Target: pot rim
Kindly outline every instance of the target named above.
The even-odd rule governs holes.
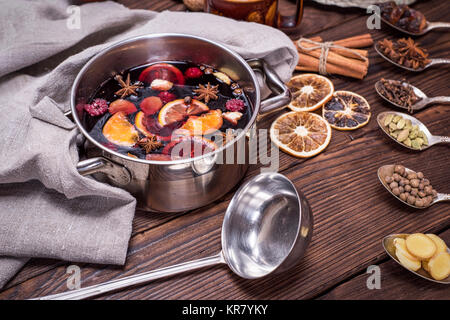
[[[71,93],[71,109],[72,115],[78,128],[85,137],[92,143],[104,151],[126,160],[147,164],[168,165],[188,163],[215,156],[238,141],[246,135],[249,130],[255,123],[260,109],[261,99],[260,89],[258,80],[253,70],[244,59],[239,54],[228,48],[224,45],[214,41],[201,37],[187,34],[177,33],[156,33],[133,37],[119,41],[103,49],[91,58],[82,68],[77,75],[72,86]],[[166,161],[139,159],[141,158],[133,158],[110,149],[104,146],[93,138],[89,134],[82,125],[80,120],[76,111],[76,102],[75,100],[76,92],[82,77],[88,69],[95,61],[103,56],[113,49],[120,46],[144,39],[159,38],[162,37],[181,37],[194,39],[206,42],[212,45],[216,46],[230,54],[240,62],[250,75],[255,86],[255,93],[256,99],[252,116],[245,127],[233,140],[214,151],[197,157],[184,159]]]

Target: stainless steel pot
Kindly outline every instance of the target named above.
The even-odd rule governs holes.
[[[102,51],[95,56],[82,68],[73,85],[71,95],[71,109],[73,117],[78,127],[87,140],[86,154],[89,158],[78,163],[78,171],[83,175],[92,175],[98,180],[126,189],[137,198],[139,208],[150,211],[169,212],[179,212],[194,209],[208,204],[224,195],[236,185],[244,175],[248,167],[248,160],[243,163],[221,164],[211,161],[228,152],[238,155],[238,146],[245,146],[246,159],[248,159],[247,133],[255,126],[258,115],[270,112],[286,105],[291,99],[289,91],[275,73],[263,60],[255,59],[246,61],[236,53],[222,45],[203,38],[181,34],[155,34],[133,38],[120,42]],[[132,158],[109,149],[102,145],[89,135],[81,116],[77,113],[76,106],[79,102],[87,100],[102,83],[113,75],[133,67],[160,61],[190,61],[195,63],[209,65],[225,72],[243,87],[252,107],[252,117],[243,131],[224,147],[200,157],[171,161],[152,161]],[[268,86],[275,95],[261,102],[259,85],[254,70],[262,73]]]

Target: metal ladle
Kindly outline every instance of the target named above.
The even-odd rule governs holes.
[[[392,234],[383,238],[382,243],[384,249],[389,256],[404,268],[422,278],[436,283],[446,284],[450,284],[450,276],[445,279],[441,280],[436,280],[432,278],[430,274],[424,270],[422,268],[417,271],[414,271],[407,268],[401,264],[397,257],[395,253],[394,239],[397,238],[401,238],[405,239],[408,235],[409,234]],[[447,247],[447,252],[449,252],[450,254],[450,251]]]
[[[377,44],[375,44],[374,47],[377,53],[386,60],[395,65],[406,70],[412,71],[415,72],[420,72],[434,65],[445,64],[450,64],[450,59],[439,58],[429,59],[430,61],[424,67],[415,69],[413,68],[407,67],[396,62],[391,59],[385,55],[384,54]]]
[[[118,279],[80,289],[38,298],[40,300],[82,299],[99,295],[108,292],[193,270],[219,264],[227,264],[235,274],[243,278],[254,279],[284,271],[298,263],[300,258],[306,250],[312,235],[312,215],[306,199],[298,194],[296,188],[289,179],[279,173],[262,173],[241,186],[232,199],[225,214],[222,229],[222,251],[217,255]]]
[[[428,206],[424,207],[419,207],[408,203],[408,202],[404,201],[397,196],[393,193],[385,179],[388,176],[392,176],[394,173],[394,169],[395,165],[385,165],[381,167],[377,170],[378,177],[381,183],[395,198],[407,205],[416,209],[424,209],[438,202],[445,201],[450,201],[450,194],[438,193],[437,192],[437,196]],[[407,173],[413,173],[414,171],[410,169],[406,168],[405,169]]]
[[[422,109],[431,104],[450,104],[450,97],[448,96],[429,97],[422,91],[416,87],[408,83],[396,80],[384,80],[391,83],[404,86],[405,88],[410,87],[413,91],[416,96],[421,99],[416,102],[408,109],[408,106],[403,106],[394,102],[390,100],[381,93],[382,82],[380,80],[375,83],[375,88],[377,92],[382,98],[398,108],[402,108],[407,110],[418,111]]]
[[[416,118],[404,113],[391,111],[385,111],[387,112],[382,112],[378,114],[377,118],[377,122],[379,126],[383,131],[387,135],[393,140],[404,147],[408,148],[415,151],[422,151],[436,144],[443,143],[450,143],[450,137],[446,136],[440,136],[432,135],[426,126]],[[385,117],[390,114],[398,115],[407,120],[411,121],[412,125],[417,125],[419,129],[424,133],[428,141],[428,144],[421,147],[421,149],[415,149],[404,144],[400,142],[396,139],[390,135],[389,130],[384,124]]]

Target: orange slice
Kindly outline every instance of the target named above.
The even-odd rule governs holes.
[[[331,99],[334,89],[333,83],[327,78],[323,76],[315,74],[303,74],[292,77],[291,80],[286,84],[292,93],[293,99],[289,105],[289,108],[294,111],[312,111],[318,109],[326,102]]]
[[[187,116],[192,115],[196,115],[209,110],[208,106],[201,102],[195,99],[192,99],[191,104],[187,105],[183,99],[178,99],[172,101],[168,103],[161,109],[159,113],[158,118],[159,123],[163,126],[179,121],[183,121]]]
[[[200,116],[190,116],[186,122],[179,130],[181,133],[186,134],[182,131],[186,130],[191,135],[205,135],[210,134],[220,129],[223,123],[222,114],[221,110],[217,109],[215,110],[211,110],[207,113]]]
[[[133,125],[129,122],[125,113],[120,111],[110,117],[104,126],[102,132],[106,139],[111,142],[117,145],[130,147],[134,145],[137,141],[139,137],[138,132]]]
[[[316,155],[323,151],[328,145],[331,139],[331,127],[322,117],[314,113],[306,112],[289,112],[278,117],[272,124],[270,131],[270,135],[272,142],[285,152],[294,156],[302,158],[311,157]]]
[[[138,130],[144,135],[150,137],[155,135],[148,131],[144,123],[145,114],[141,111],[140,111],[136,114],[135,119],[135,125]]]
[[[332,99],[325,104],[323,108],[323,116],[330,124],[334,128],[338,130],[354,130],[363,126],[369,122],[371,115],[370,106],[366,99],[355,93],[348,91],[336,91],[333,95]]]

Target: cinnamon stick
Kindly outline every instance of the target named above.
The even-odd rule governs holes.
[[[361,48],[371,46],[373,45],[373,40],[370,34],[368,33],[367,33],[365,34],[351,37],[335,41],[334,42],[335,44],[350,48]]]
[[[360,57],[362,56],[366,58],[368,58],[368,51],[366,50],[362,50],[358,49],[348,48],[350,50],[346,50],[338,48],[330,48],[330,50],[341,55],[345,57],[354,59],[363,60],[363,61],[365,60]],[[320,36],[315,36],[317,37],[309,38],[311,41],[321,42],[323,41]],[[298,49],[297,41],[294,41],[294,42]]]
[[[326,69],[328,73],[341,75],[359,79],[363,79],[367,73],[367,69],[365,72],[360,72],[340,66],[338,66],[328,62],[326,65]],[[319,59],[309,55],[301,53],[299,53],[299,63],[295,70],[304,71],[312,71],[317,72],[319,69]]]
[[[355,59],[347,58],[341,55],[330,50],[327,57],[327,62],[331,63],[338,66],[352,70],[360,74],[366,74],[368,66],[368,60],[364,61],[359,60]],[[310,55],[319,59],[321,55],[321,49],[317,49],[309,51],[298,48],[299,52],[305,54]],[[307,48],[314,47],[314,44],[305,42],[301,44]]]

